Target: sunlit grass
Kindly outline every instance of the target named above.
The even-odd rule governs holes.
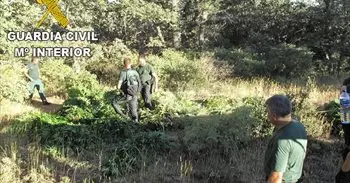
[[[5,147],[4,153],[0,154],[0,182],[22,182],[33,180],[40,182],[54,182],[58,180],[62,182],[92,182],[101,179],[102,175],[98,175],[101,168],[101,159],[107,159],[100,149],[95,149],[90,152],[79,150],[74,153],[69,153],[68,150],[63,150],[56,147],[44,148],[39,144],[21,144],[10,147]],[[184,89],[184,91],[172,92],[161,90],[160,93],[155,94],[155,98],[169,106],[175,105],[179,108],[192,108],[196,105],[197,116],[203,116],[210,115],[210,110],[193,101],[201,100],[202,101],[214,97],[220,96],[239,102],[246,97],[261,97],[265,99],[275,94],[297,94],[301,92],[308,92],[306,102],[316,107],[337,98],[339,93],[337,86],[340,83],[330,79],[323,83],[321,79],[297,81],[297,79],[285,82],[262,78],[248,79],[233,78],[204,84],[200,87]],[[177,154],[168,158],[160,157],[153,164],[142,166],[141,171],[122,177],[116,178],[122,182],[143,181],[150,182],[173,181],[192,182],[199,177],[210,177],[214,180],[225,177],[229,180],[237,179],[246,182],[259,182],[262,178],[262,157],[266,142],[258,140],[243,149],[238,150],[228,159],[224,159],[215,155],[204,157],[198,160],[194,160],[189,157],[178,158],[183,154]],[[4,102],[0,106],[0,116],[1,122],[11,120],[26,113],[39,110],[29,105]],[[308,125],[308,131],[317,138],[330,127],[322,124],[322,120],[316,115],[300,116],[302,122]],[[336,169],[337,154],[333,153],[330,158],[323,161],[319,160],[313,156],[307,160],[307,165],[313,171],[318,167],[328,166],[327,170]],[[23,139],[4,138],[2,144],[19,142]],[[309,175],[316,180],[326,172],[319,170],[316,175]],[[224,113],[231,110],[230,106],[218,106]],[[190,103],[182,107],[177,100],[185,100]],[[333,176],[334,171],[332,171],[323,176]],[[243,104],[236,103],[233,108]],[[9,126],[8,122],[0,125]],[[176,132],[181,137],[181,130]]]

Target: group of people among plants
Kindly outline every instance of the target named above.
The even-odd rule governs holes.
[[[299,183],[303,182],[303,166],[308,142],[307,137],[307,133],[303,124],[296,120],[292,119],[292,104],[288,97],[283,95],[275,95],[266,100],[267,117],[271,124],[275,126],[274,132],[265,150],[264,162],[265,180],[269,183]],[[112,101],[112,105],[116,112],[128,118],[128,115],[122,112],[120,106],[125,103],[127,107],[127,113],[130,113],[133,121],[139,122],[138,109],[138,94],[141,93],[145,106],[150,110],[154,110],[154,105],[152,104],[151,97],[153,89],[156,91],[158,90],[158,78],[153,67],[146,62],[146,57],[145,53],[140,53],[138,59],[139,65],[133,68],[131,58],[128,57],[124,58],[124,69],[121,71],[117,88],[122,91],[122,95]],[[37,58],[33,57],[32,62],[28,65],[28,69],[25,74],[29,80],[29,99],[33,98],[33,93],[36,88],[44,105],[50,104],[45,98],[43,84],[40,78],[40,72]],[[347,148],[344,152],[343,158],[344,162],[339,173],[336,175],[336,183],[350,182],[350,150]],[[343,87],[350,85],[350,79],[344,81]],[[349,136],[350,139],[350,134],[344,134]]]
[[[124,70],[121,71],[117,88],[122,91],[123,95],[116,98],[113,102],[113,107],[116,112],[126,117],[128,117],[122,111],[120,107],[121,105],[126,103],[127,109],[127,113],[130,113],[133,121],[137,122],[139,121],[138,110],[138,98],[137,96],[140,92],[145,105],[149,110],[155,110],[153,103],[152,105],[151,97],[153,89],[158,92],[158,78],[153,67],[146,62],[146,57],[145,53],[140,53],[138,58],[139,64],[135,69],[132,68],[131,61],[129,57],[124,58]]]
[[[153,90],[156,92],[158,91],[158,78],[156,73],[154,69],[150,64],[146,62],[146,55],[144,52],[140,52],[138,59],[139,63],[138,67],[132,68],[131,59],[128,57],[124,58],[124,69],[121,71],[117,88],[122,91],[123,95],[117,97],[114,101],[113,99],[112,105],[115,111],[123,116],[128,118],[128,113],[130,113],[133,121],[137,122],[139,121],[138,110],[138,93],[141,93],[145,106],[150,110],[155,110],[153,103],[152,105],[151,97]],[[27,68],[27,72],[24,73],[29,80],[28,87],[29,92],[29,96],[28,100],[31,101],[34,93],[34,90],[37,89],[40,97],[44,105],[48,105],[51,103],[48,102],[44,93],[44,84],[40,78],[40,74],[39,63],[38,58],[32,57],[31,63],[28,64]],[[121,108],[120,108],[122,104],[126,104],[127,114],[123,113]]]

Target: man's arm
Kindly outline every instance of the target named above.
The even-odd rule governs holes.
[[[137,77],[138,87],[139,93],[141,91],[142,87],[142,85],[139,73],[136,71],[135,72]]]
[[[268,183],[282,183],[283,175],[283,171],[284,173],[287,168],[288,158],[289,160],[290,143],[287,139],[282,139],[277,141],[277,149],[274,155],[274,161],[273,159],[274,164],[272,166],[272,171],[269,176],[268,179]]]
[[[282,183],[283,173],[284,172],[277,172],[273,171],[273,173],[272,171],[268,179],[268,183]]]
[[[28,71],[28,70],[24,72],[25,76],[31,81],[33,81],[33,79],[29,76]]]
[[[155,91],[158,91],[158,76],[154,73],[152,73],[153,78],[154,76],[155,82]]]
[[[151,76],[154,77],[155,83],[155,90],[157,93],[158,89],[158,77],[153,68],[152,66],[151,68]]]
[[[123,82],[125,78],[124,79],[125,75],[124,72],[121,72],[120,74],[120,78],[118,83],[117,88],[118,89],[120,90]]]
[[[121,90],[119,89],[121,89],[122,81],[123,80],[119,80],[117,87],[117,89]]]

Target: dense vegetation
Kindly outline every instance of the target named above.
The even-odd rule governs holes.
[[[0,182],[190,182],[258,182],[263,178],[261,162],[266,140],[272,133],[272,126],[267,122],[264,104],[266,97],[279,93],[288,95],[293,101],[295,117],[304,123],[309,134],[310,142],[305,167],[306,177],[313,182],[332,182],[339,165],[339,145],[336,140],[323,140],[332,136],[340,138],[337,94],[342,74],[350,68],[348,44],[350,39],[349,35],[350,3],[342,0],[327,0],[310,3],[270,0],[229,1],[219,0],[198,1],[194,0],[174,0],[170,1],[150,0],[94,1],[82,0],[60,1],[60,6],[71,22],[69,31],[90,30],[99,33],[99,42],[13,42],[6,40],[8,31],[66,31],[57,25],[54,19],[48,18],[40,29],[34,27],[45,9],[32,0],[2,1],[0,5],[0,116],[1,123]],[[160,78],[160,91],[154,94],[155,110],[151,112],[140,105],[141,123],[134,123],[124,119],[112,110],[111,101],[120,91],[115,90],[123,58],[129,55],[136,66],[137,51],[144,48],[149,50],[148,60],[155,68]],[[41,58],[41,75],[48,95],[63,98],[64,102],[58,111],[54,113],[31,109],[24,99],[27,95],[27,82],[23,73],[30,58],[15,58],[12,52],[16,46],[85,46],[93,48],[93,56],[89,58]]]

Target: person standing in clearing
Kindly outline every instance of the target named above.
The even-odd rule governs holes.
[[[35,88],[38,90],[40,98],[41,99],[43,104],[45,105],[49,105],[50,104],[47,100],[44,94],[44,86],[40,78],[40,74],[39,63],[38,58],[34,57],[32,57],[32,60],[30,64],[28,64],[27,69],[28,69],[26,73],[25,72],[26,77],[30,80],[28,84],[29,85],[28,88],[30,94],[29,96],[29,100],[32,100],[33,95]]]
[[[131,68],[131,59],[129,58],[125,58],[124,61],[124,65],[125,69],[121,72],[120,77],[117,88],[123,91],[124,96],[123,97],[117,100],[113,100],[113,107],[115,111],[125,117],[128,117],[121,111],[120,106],[122,104],[127,103],[127,113],[131,113],[132,119],[133,121],[138,122],[138,106],[137,95],[141,87],[141,83],[140,78],[138,72],[132,69]]]
[[[158,78],[152,66],[146,62],[145,54],[141,53],[139,55],[139,65],[136,69],[140,76],[142,85],[141,94],[144,101],[145,105],[148,109],[153,110],[154,108],[151,101],[152,87],[154,83],[155,85],[155,92],[159,91],[158,90]]]
[[[298,183],[302,182],[302,172],[304,160],[306,155],[307,143],[307,134],[304,125],[297,121],[292,119],[291,112],[292,114],[292,105],[289,99],[283,95],[274,95],[267,100],[266,102],[268,114],[268,119],[275,127],[274,133],[268,144],[265,153],[264,169],[268,183]]]

